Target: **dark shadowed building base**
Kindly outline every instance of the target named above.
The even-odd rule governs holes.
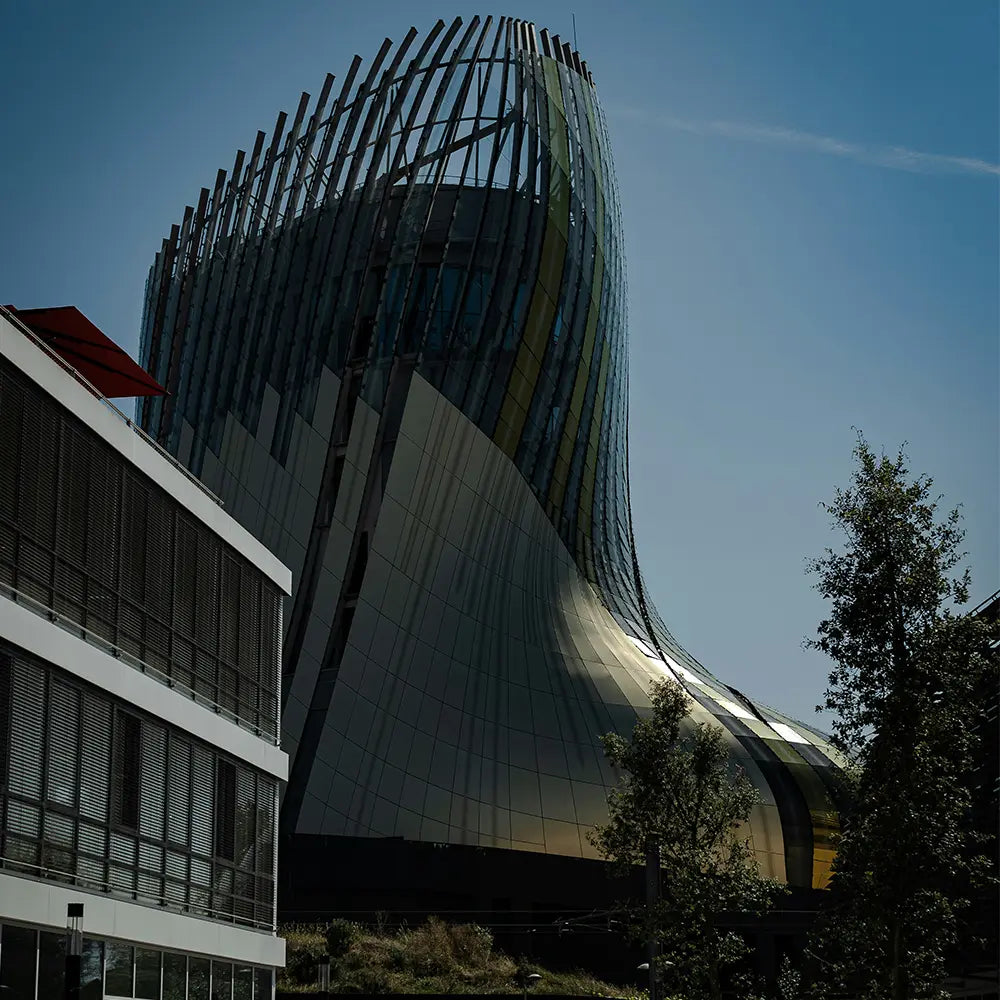
[[[641,946],[627,944],[610,913],[618,899],[641,899],[644,891],[640,870],[630,881],[609,878],[604,862],[499,849],[420,842],[394,838],[299,836],[283,851],[279,891],[280,921],[321,921],[342,917],[393,929],[405,922],[412,927],[432,914],[453,922],[476,922],[493,930],[498,947],[514,957],[523,955],[556,969],[582,968],[611,982],[636,981],[635,967],[643,960]],[[765,918],[732,914],[726,921],[756,948],[757,972],[771,978],[785,953],[799,954],[824,893],[819,890],[792,889]]]

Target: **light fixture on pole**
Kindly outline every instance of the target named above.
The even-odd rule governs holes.
[[[528,989],[542,979],[542,976],[537,973],[529,973],[522,976],[522,987],[524,1000],[527,1000]]]
[[[637,971],[648,973],[650,982],[650,996],[652,1000],[654,992],[658,988],[659,980],[658,972],[660,968],[670,968],[674,966],[674,963],[668,960],[662,960],[651,966],[650,962],[643,962],[636,967]]]
[[[324,954],[320,956],[318,965],[319,981],[319,989],[322,996],[328,997],[330,988],[331,958],[330,954]]]
[[[68,903],[67,908],[67,928],[65,958],[64,993],[66,1000],[79,1000],[81,985],[81,975],[83,940],[83,931],[82,924],[84,907],[83,903]]]

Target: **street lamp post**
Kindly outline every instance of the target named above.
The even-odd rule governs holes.
[[[83,903],[68,903],[67,908],[67,930],[65,956],[64,991],[65,1000],[79,1000],[81,988],[81,976],[83,937],[82,923],[84,907]]]
[[[319,978],[319,988],[320,992],[323,997],[329,997],[331,965],[331,956],[328,954],[324,954],[320,957],[318,966]]]
[[[646,972],[649,974],[650,982],[658,988],[659,980],[658,971],[658,967],[650,965],[647,961],[637,966],[637,971]],[[669,968],[675,964],[670,961],[660,961],[659,967],[664,968]]]
[[[655,840],[650,839],[646,846],[645,868],[646,884],[647,938],[647,960],[645,964],[649,972],[649,1000],[658,1000],[656,973],[656,961],[659,949],[655,927],[655,913],[660,894],[660,846]]]
[[[536,973],[530,973],[522,977],[522,982],[523,996],[523,1000],[527,1000],[528,991],[529,987],[533,986],[542,978],[540,974]]]

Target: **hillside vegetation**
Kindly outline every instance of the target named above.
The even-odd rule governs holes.
[[[339,919],[328,925],[286,925],[280,932],[287,942],[287,965],[277,984],[279,991],[310,993],[318,992],[318,961],[323,954],[331,955],[331,993],[384,993],[507,994],[520,993],[521,976],[536,971],[543,977],[530,988],[533,994],[617,997],[632,1000],[645,998],[646,992],[606,983],[579,971],[570,973],[549,971],[537,965],[523,966],[495,948],[491,931],[474,924],[449,924],[432,916],[422,925],[393,932],[381,932]]]

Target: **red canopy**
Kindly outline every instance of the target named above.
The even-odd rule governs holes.
[[[122,349],[112,341],[74,306],[20,310],[8,305],[10,310],[42,340],[105,396],[111,398],[162,395],[167,392]]]

